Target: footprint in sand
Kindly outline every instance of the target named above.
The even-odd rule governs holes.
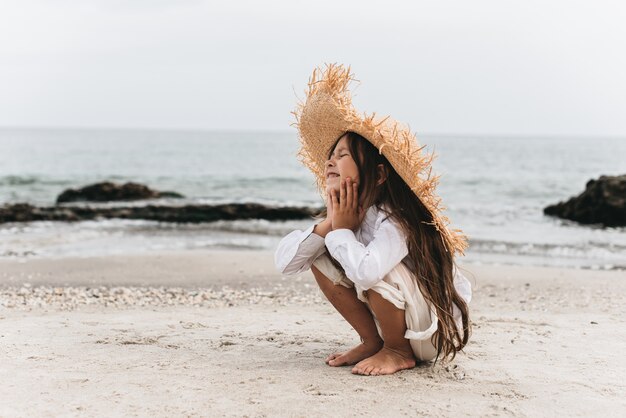
[[[317,396],[336,396],[339,394],[336,392],[334,392],[320,389],[318,386],[313,385],[309,385],[303,392],[310,395]]]
[[[182,328],[186,329],[203,328],[207,328],[207,326],[199,322],[189,322],[179,321],[179,324],[180,322]]]
[[[129,345],[153,345],[158,346],[164,348],[174,349],[178,349],[179,345],[162,343],[158,341],[166,335],[160,335],[155,337],[135,335],[134,336],[122,335],[110,338],[106,338],[99,340],[95,341],[96,344],[106,344]]]

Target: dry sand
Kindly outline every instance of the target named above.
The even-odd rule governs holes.
[[[350,368],[331,368],[322,361],[329,352],[356,344],[358,337],[319,294],[310,271],[296,278],[284,278],[274,271],[272,253],[266,252],[194,252],[82,259],[0,261],[0,347],[4,361],[0,362],[0,416],[356,416],[623,416],[626,406],[626,273],[518,267],[465,266],[475,291],[471,306],[473,334],[466,350],[447,366],[426,364],[391,376],[369,377],[351,375]]]

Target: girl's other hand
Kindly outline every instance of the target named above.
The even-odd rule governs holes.
[[[356,230],[360,225],[365,215],[365,210],[359,205],[358,192],[358,185],[349,177],[340,181],[340,187],[339,198],[335,189],[331,189],[331,197],[332,203],[328,210],[332,207],[332,230],[343,228],[347,229]]]
[[[332,198],[330,193],[328,193],[326,199],[326,211],[327,209],[326,217],[324,220],[315,226],[313,232],[322,237],[325,237],[328,232],[332,231],[332,223],[333,211]]]
[[[331,191],[327,194],[326,203],[327,214],[326,215],[326,219],[331,225],[333,214],[332,194],[332,188]]]

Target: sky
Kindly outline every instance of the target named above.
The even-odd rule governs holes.
[[[387,1],[317,0],[313,2],[283,1],[123,0],[3,0],[0,4],[0,126],[212,130],[291,130],[296,99],[303,97],[307,81],[314,67],[330,62],[349,64],[359,83],[354,85],[354,104],[358,110],[390,116],[407,124],[418,134],[542,136],[626,136],[626,3],[622,1],[531,0]]]

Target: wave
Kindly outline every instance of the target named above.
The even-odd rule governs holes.
[[[313,224],[313,220],[272,221],[264,220],[219,221],[199,224],[175,224],[141,220],[106,219],[75,222],[35,222],[0,226],[0,250],[11,251],[33,251],[42,255],[55,253],[59,256],[86,252],[96,255],[100,253],[114,250],[120,253],[127,251],[143,251],[175,249],[256,249],[269,250],[274,248],[282,237],[296,229],[304,230]],[[470,248],[460,261],[464,263],[510,264],[615,270],[626,270],[626,244],[594,240],[582,240],[575,243],[517,242],[503,240],[470,238]]]
[[[35,175],[25,175],[21,176],[17,175],[8,175],[6,176],[0,176],[0,186],[15,186],[42,185],[62,186],[74,184],[69,180],[65,179],[61,179],[45,178]]]
[[[609,261],[611,260],[626,265],[626,245],[604,242],[589,241],[572,244],[565,244],[521,242],[512,242],[492,240],[470,239],[469,251],[477,253],[482,253],[521,256],[554,257],[561,259],[592,259]]]
[[[231,187],[234,185],[238,186],[267,185],[296,185],[309,184],[308,179],[290,177],[274,176],[270,176],[266,177],[234,177],[226,179],[211,179],[213,183],[212,188],[218,188]]]

